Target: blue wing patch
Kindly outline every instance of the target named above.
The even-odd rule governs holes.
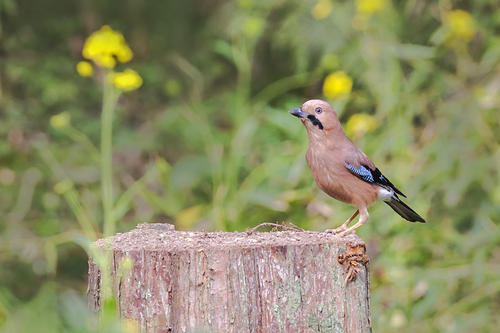
[[[363,165],[362,165],[358,168],[357,168],[350,164],[346,162],[345,165],[349,170],[360,178],[367,182],[372,183],[376,182],[375,181],[372,172],[368,168]]]
[[[375,170],[371,170],[367,165],[361,165],[357,168],[349,163],[345,161],[345,167],[352,173],[359,178],[369,183],[374,183],[384,187],[388,187],[392,189],[397,193],[405,197],[406,197],[402,192],[385,177],[383,176],[378,168],[375,168]]]

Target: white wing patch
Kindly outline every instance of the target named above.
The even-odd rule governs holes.
[[[385,188],[383,187],[379,187],[378,192],[378,199],[384,201],[389,201],[390,199],[394,194],[394,190]]]

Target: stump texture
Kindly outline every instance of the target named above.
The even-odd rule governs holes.
[[[132,231],[96,241],[95,246],[102,251],[111,251],[111,271],[113,282],[113,292],[117,299],[120,315],[138,322],[142,332],[354,332],[371,332],[369,312],[369,284],[364,243],[355,235],[342,238],[327,233],[294,231],[245,233],[231,232],[218,233],[174,231],[173,226],[164,224],[142,224]],[[95,312],[100,308],[100,289],[101,273],[94,261],[90,257],[88,295],[89,305]]]

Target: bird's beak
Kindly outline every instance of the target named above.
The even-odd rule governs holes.
[[[304,112],[299,108],[295,108],[290,110],[289,111],[290,114],[299,118],[306,118],[308,114]]]

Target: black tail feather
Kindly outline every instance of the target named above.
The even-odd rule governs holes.
[[[393,196],[390,200],[386,201],[385,202],[396,212],[402,217],[407,220],[411,222],[420,222],[424,223],[426,222],[423,218],[407,205],[403,202],[396,196]]]

